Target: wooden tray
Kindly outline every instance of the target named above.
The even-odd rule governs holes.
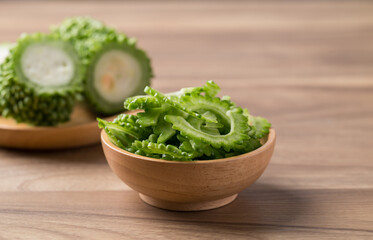
[[[12,119],[0,118],[0,146],[5,147],[23,149],[33,149],[37,150],[46,149],[61,149],[85,146],[100,143],[100,130],[95,115],[90,112],[85,106],[77,105],[72,114],[71,119],[69,122],[62,124],[56,127],[36,127],[21,123],[22,124],[18,124]],[[107,120],[112,120],[115,116],[104,118]]]

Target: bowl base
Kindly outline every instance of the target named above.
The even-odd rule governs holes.
[[[143,194],[139,193],[140,198],[145,202],[150,205],[156,207],[169,210],[178,211],[197,211],[208,210],[218,208],[226,205],[230,203],[235,200],[238,195],[239,194],[235,194],[228,197],[216,200],[200,202],[195,202],[189,203],[191,202],[184,203],[178,202],[174,202],[158,199],[147,196]]]

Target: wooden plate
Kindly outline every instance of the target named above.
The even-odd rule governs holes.
[[[23,149],[60,149],[78,147],[100,143],[100,130],[95,115],[90,112],[85,106],[77,105],[72,114],[71,119],[69,122],[60,125],[56,127],[36,127],[25,124],[18,124],[12,119],[0,118],[0,146],[5,147]],[[116,116],[112,116],[104,119],[111,120]]]

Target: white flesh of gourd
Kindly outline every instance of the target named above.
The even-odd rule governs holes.
[[[110,102],[116,102],[123,101],[127,97],[131,95],[136,88],[138,83],[141,79],[141,70],[139,65],[137,61],[130,55],[120,50],[113,49],[106,52],[102,55],[96,64],[94,72],[94,86],[98,93],[106,100]]]
[[[69,55],[61,49],[55,46],[47,44],[33,44],[26,49],[21,58],[22,71],[27,78],[31,81],[39,85],[44,86],[57,86],[64,85],[70,82],[73,76],[75,70],[75,66],[73,61]]]
[[[0,45],[0,64],[3,63],[6,58],[9,54],[9,51],[10,45]]]

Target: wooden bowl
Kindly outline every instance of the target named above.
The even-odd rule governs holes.
[[[207,210],[223,206],[233,201],[239,193],[257,180],[262,174],[269,162],[274,150],[276,136],[275,131],[271,129],[267,140],[263,146],[254,151],[237,156],[223,159],[185,162],[170,161],[146,157],[134,154],[124,150],[114,145],[109,139],[104,130],[101,134],[101,140],[106,158],[113,172],[125,183],[130,187],[139,193],[141,199],[152,206],[170,210],[185,211],[190,211]]]

